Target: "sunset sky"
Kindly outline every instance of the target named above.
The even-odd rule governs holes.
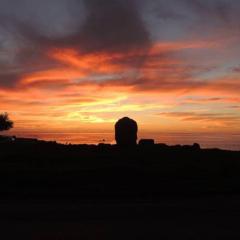
[[[124,116],[132,117],[138,122],[141,129],[146,132],[179,132],[240,133],[240,1],[231,0],[65,0],[0,0],[0,112],[8,112],[15,125],[13,133],[25,134],[33,132],[112,132],[114,122]]]

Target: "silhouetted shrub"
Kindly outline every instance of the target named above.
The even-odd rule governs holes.
[[[10,129],[13,128],[13,121],[10,120],[8,114],[6,113],[2,113],[4,114],[0,114],[0,131],[5,131]]]

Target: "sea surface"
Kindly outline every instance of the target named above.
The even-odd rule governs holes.
[[[166,133],[161,132],[157,133],[139,133],[138,139],[147,138],[155,139],[155,143],[165,143],[169,145],[178,145],[176,144],[185,145],[191,145],[194,143],[199,143],[202,148],[219,148],[229,150],[240,150],[240,133],[231,134],[227,133]],[[20,136],[27,137],[36,138],[49,141],[56,141],[60,143],[69,144],[92,144],[107,143],[114,144],[114,133],[105,133],[97,132],[85,133],[87,132],[79,133],[48,133],[43,133],[20,134]]]

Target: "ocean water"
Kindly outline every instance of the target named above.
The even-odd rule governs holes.
[[[230,150],[240,150],[240,133],[233,134],[225,133],[164,133],[161,132],[157,133],[139,133],[138,139],[147,138],[155,139],[155,143],[165,143],[169,145],[178,145],[176,144],[185,145],[191,145],[194,143],[199,143],[202,148],[218,148]],[[114,133],[90,132],[92,133],[44,133],[24,134],[24,137],[31,137],[49,141],[56,141],[60,143],[69,144],[88,144],[109,143],[114,144]]]

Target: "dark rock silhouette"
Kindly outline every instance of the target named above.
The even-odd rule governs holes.
[[[201,148],[200,144],[196,143],[194,143],[192,147],[192,148],[196,150],[200,150]]]
[[[142,146],[154,146],[155,142],[154,143],[154,139],[142,139],[139,141],[139,145]]]
[[[117,121],[117,122],[115,125],[115,138],[117,145],[124,146],[135,146],[137,141],[137,133],[138,129],[137,122],[127,117],[125,117],[121,119]]]

